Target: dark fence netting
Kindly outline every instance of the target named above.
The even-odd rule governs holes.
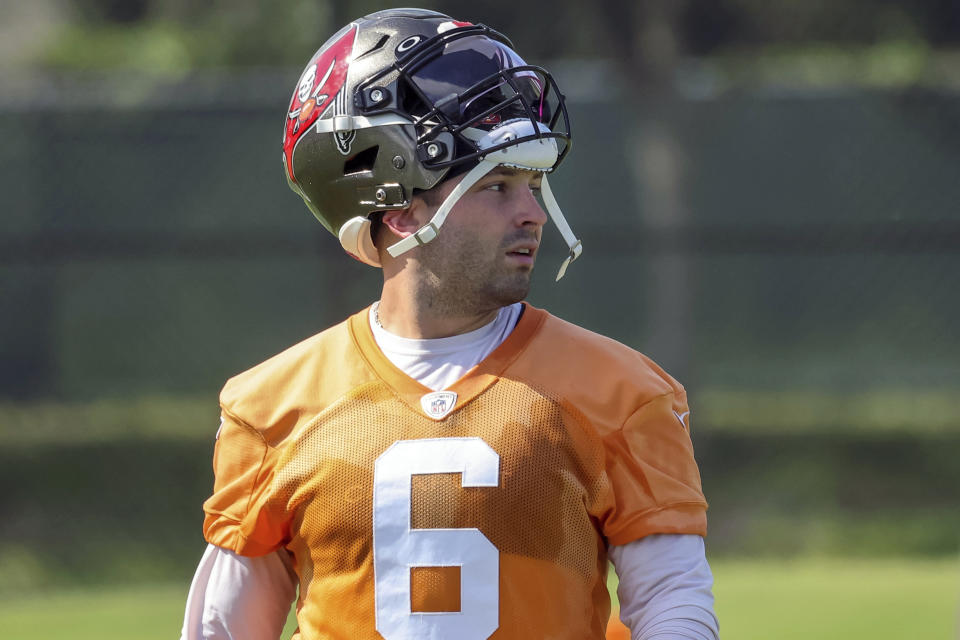
[[[646,351],[695,387],[753,389],[957,389],[960,385],[960,298],[957,294],[960,252],[960,94],[853,91],[741,95],[632,107],[617,100],[573,102],[574,151],[552,182],[572,225],[584,237],[584,255],[561,284],[551,281],[563,245],[549,228],[531,301]],[[0,113],[3,212],[0,233],[0,289],[6,310],[0,319],[0,397],[84,399],[102,395],[213,390],[226,376],[348,314],[377,296],[378,274],[345,258],[283,181],[279,144],[284,92],[271,105],[230,103],[127,108],[92,105],[21,107]]]
[[[634,104],[616,90],[571,97],[574,149],[550,182],[585,251],[559,284],[553,281],[564,251],[558,232],[547,227],[530,302],[637,348],[680,378],[690,393],[694,439],[711,507],[711,552],[955,553],[960,522],[960,407],[960,92],[921,90],[755,90],[707,96],[652,97]],[[0,112],[0,445],[6,499],[0,531],[0,551],[11,570],[3,584],[43,583],[47,574],[87,580],[94,565],[103,577],[189,577],[200,551],[199,506],[210,488],[209,458],[217,422],[216,392],[225,379],[362,308],[378,296],[380,273],[346,257],[284,182],[280,143],[285,105],[296,78],[263,75],[229,98],[209,98],[199,81],[129,104],[98,100],[96,86],[62,97],[7,104]],[[123,519],[128,537],[97,533]],[[175,488],[158,478],[176,474]]]

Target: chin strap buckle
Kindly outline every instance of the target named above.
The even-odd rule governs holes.
[[[567,267],[575,260],[579,257],[582,252],[582,244],[580,240],[577,240],[575,246],[571,247],[568,257],[563,261],[560,268],[555,281],[558,281],[565,275]]]

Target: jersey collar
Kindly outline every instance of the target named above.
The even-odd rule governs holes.
[[[489,355],[447,389],[456,393],[458,398],[457,403],[450,415],[459,411],[498,380],[508,368],[523,352],[548,316],[546,312],[524,302],[522,314],[510,335]],[[348,325],[352,339],[363,359],[377,377],[390,387],[398,397],[418,413],[422,413],[420,398],[432,391],[397,368],[383,353],[377,345],[369,324],[369,307],[349,317]]]

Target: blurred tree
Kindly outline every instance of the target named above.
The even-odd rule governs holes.
[[[914,0],[906,2],[898,0],[780,0],[776,2],[761,0],[726,0],[722,2],[687,3],[681,16],[680,27],[684,32],[692,54],[703,55],[726,49],[829,42],[844,45],[869,45],[885,40],[906,38],[928,41],[936,45],[947,45],[960,43],[960,4],[953,0]]]
[[[339,26],[332,19],[335,3],[306,0],[290,0],[281,5],[265,0],[232,0],[198,4],[181,0],[75,0],[69,6],[70,22],[50,43],[41,61],[46,67],[66,70],[129,69],[151,73],[185,73],[195,69],[234,67],[258,67],[293,66],[301,64],[306,52],[315,50],[325,36]]]
[[[76,16],[85,22],[92,23],[109,22],[113,23],[126,24],[137,22],[146,18],[150,4],[149,0],[74,0],[73,6]]]
[[[186,0],[73,0],[63,5],[71,23],[60,37],[50,39],[44,61],[48,66],[64,68],[104,68],[131,67],[149,71],[158,66],[155,59],[137,53],[161,41],[166,50],[177,49],[175,68],[299,65],[306,50],[316,49],[325,37],[356,16],[392,6],[377,0],[293,0],[280,4],[266,0],[240,0],[197,3]],[[678,2],[670,9],[672,30],[687,55],[699,56],[735,51],[814,45],[869,46],[888,41],[918,41],[937,47],[960,45],[960,3],[955,0],[778,0],[724,0],[717,2]],[[636,16],[646,14],[645,4],[622,0],[608,0],[594,5],[568,0],[529,3],[521,10],[504,2],[476,4],[467,0],[433,0],[418,5],[492,25],[522,43],[526,56],[540,60],[567,57],[595,57],[609,50],[607,37],[622,43],[634,35]]]

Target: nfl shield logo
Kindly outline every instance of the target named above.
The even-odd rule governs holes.
[[[456,404],[457,396],[456,392],[446,391],[439,391],[426,394],[421,399],[421,405],[426,414],[430,417],[438,420],[443,418],[451,412]]]

